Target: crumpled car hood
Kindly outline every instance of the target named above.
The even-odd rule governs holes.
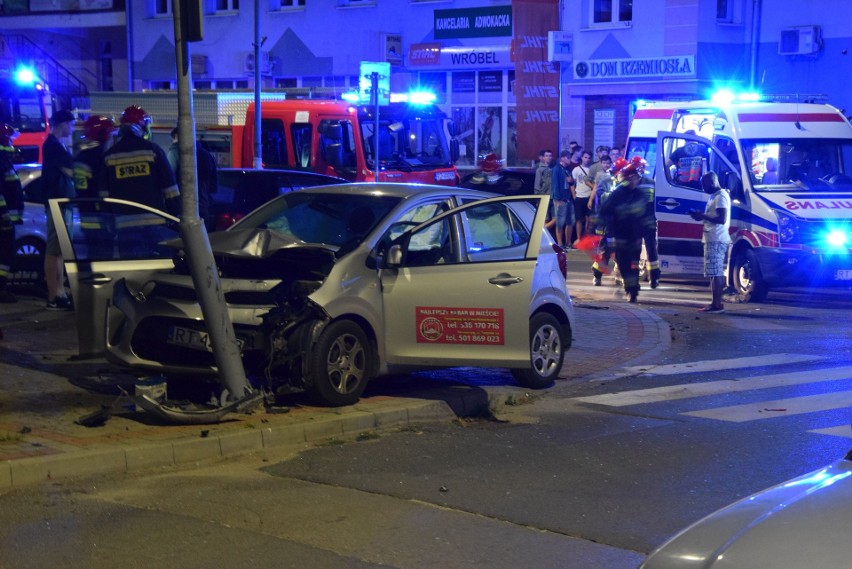
[[[307,243],[276,231],[263,228],[223,231],[209,234],[209,240],[213,254],[222,276],[234,278],[282,278],[286,277],[309,278],[325,277],[332,268],[339,247],[323,244]],[[164,244],[179,249],[184,249],[183,239],[175,239]]]

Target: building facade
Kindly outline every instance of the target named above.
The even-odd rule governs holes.
[[[575,139],[585,147],[623,145],[636,102],[642,99],[701,99],[719,87],[806,96],[820,94],[837,107],[852,110],[852,95],[841,85],[851,62],[852,28],[831,14],[847,14],[852,0],[781,2],[759,0],[589,0],[489,2],[471,0],[202,0],[203,40],[189,45],[193,82],[195,89],[253,89],[257,69],[264,89],[321,87],[344,91],[356,88],[361,61],[390,62],[392,91],[428,88],[455,123],[462,151],[459,167],[473,169],[479,156],[493,152],[509,166],[530,166],[539,148],[560,149]],[[4,0],[0,20],[0,60],[15,59],[12,38],[24,36],[92,90],[132,91],[176,87],[173,5],[170,0],[118,0]],[[255,41],[262,45],[259,61],[254,60]],[[255,39],[255,10],[259,28]]]

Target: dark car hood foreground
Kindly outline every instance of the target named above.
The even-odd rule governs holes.
[[[849,567],[852,556],[852,542],[849,538],[849,511],[852,504],[852,461],[841,460],[827,467],[769,488],[714,513],[685,530],[662,547],[642,567],[646,569],[699,569],[722,568],[751,569],[801,569],[807,567]]]

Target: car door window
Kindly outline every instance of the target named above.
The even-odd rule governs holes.
[[[665,138],[663,146],[666,166],[666,177],[671,184],[701,191],[700,180],[702,175],[708,171],[708,165],[709,145],[691,140],[684,140],[676,138]]]
[[[78,200],[62,204],[62,215],[68,231],[74,259],[81,261],[135,260],[171,257],[176,250],[160,244],[164,241],[180,237],[178,227],[170,220],[155,213],[127,205],[122,205],[95,200]]]
[[[516,260],[524,258],[530,235],[529,231],[512,210],[504,203],[491,203],[470,208],[465,211],[467,232],[466,247],[469,260],[473,262],[499,260]]]

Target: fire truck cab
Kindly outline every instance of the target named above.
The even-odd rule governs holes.
[[[354,181],[404,182],[457,186],[460,179],[454,164],[458,156],[457,141],[450,145],[445,131],[446,115],[433,104],[420,105],[399,102],[380,107],[377,121],[374,107],[353,105],[340,100],[284,100],[263,103],[261,122],[261,156],[264,167],[305,169]],[[254,156],[255,107],[249,104],[242,136],[241,167],[251,167]]]
[[[38,78],[32,69],[0,61],[0,123],[6,123],[13,127],[20,133],[15,143],[16,152],[13,159],[17,163],[40,163],[42,146],[50,131],[48,122],[49,116],[50,98],[47,85]]]
[[[732,204],[730,231],[733,245],[728,262],[728,282],[745,301],[762,301],[772,288],[795,286],[852,286],[852,125],[839,110],[827,104],[787,102],[726,102],[702,101],[654,103],[638,109],[634,117],[627,145],[627,156],[640,155],[647,158],[654,174],[659,251],[663,277],[702,277],[703,269],[702,223],[694,221],[688,214],[691,209],[704,209],[709,196],[701,192],[700,176],[711,170],[718,173],[722,186],[730,192]]]

